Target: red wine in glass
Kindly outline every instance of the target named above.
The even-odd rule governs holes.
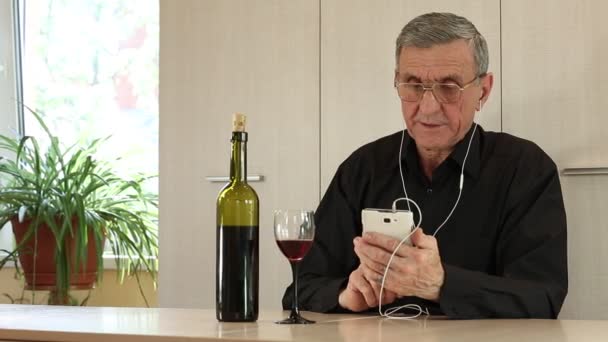
[[[304,318],[300,315],[298,301],[298,267],[299,263],[305,256],[311,248],[313,244],[315,227],[314,224],[314,212],[309,210],[275,210],[274,215],[274,231],[275,239],[281,251],[288,259],[292,268],[293,280],[293,293],[292,308],[289,317],[275,323],[282,324],[309,324],[315,322]]]
[[[278,247],[286,257],[291,261],[297,262],[302,260],[312,246],[313,240],[277,240]]]

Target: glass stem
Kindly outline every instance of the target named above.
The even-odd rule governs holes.
[[[294,291],[292,307],[291,316],[299,316],[298,295],[298,266],[299,262],[291,261],[290,263],[292,270],[294,287]]]

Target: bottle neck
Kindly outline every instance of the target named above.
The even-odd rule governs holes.
[[[238,182],[247,183],[246,175],[247,177],[247,146],[248,134],[245,132],[232,132],[232,150],[230,166],[230,178],[231,182]]]

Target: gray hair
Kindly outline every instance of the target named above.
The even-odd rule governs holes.
[[[398,66],[400,56],[402,48],[413,46],[419,48],[428,48],[435,45],[449,43],[456,40],[463,39],[469,41],[477,69],[477,77],[487,73],[489,62],[488,48],[485,39],[468,19],[451,13],[428,13],[419,16],[413,19],[404,26],[396,41],[396,62]]]

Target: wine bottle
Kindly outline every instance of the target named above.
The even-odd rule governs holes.
[[[259,200],[255,191],[247,182],[247,147],[248,134],[245,129],[246,116],[237,112],[233,117],[232,148],[230,164],[230,181],[220,192],[217,199],[216,267],[216,316],[218,321],[233,322],[257,321],[258,315],[259,281]]]

